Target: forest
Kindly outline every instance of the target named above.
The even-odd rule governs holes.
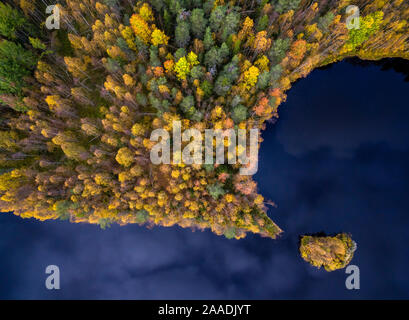
[[[282,231],[267,215],[268,205],[274,206],[273,199],[264,199],[251,176],[239,174],[241,164],[153,164],[148,156],[154,144],[149,138],[152,131],[160,127],[171,132],[173,121],[181,121],[183,131],[192,127],[203,133],[206,129],[265,129],[266,123],[278,121],[278,106],[284,102],[293,82],[308,75],[312,70],[350,57],[371,60],[393,57],[409,59],[409,2],[402,0],[271,0],[153,0],[147,1],[125,0],[62,0],[57,4],[49,0],[12,0],[0,2],[0,211],[38,220],[61,219],[76,223],[91,223],[106,228],[115,223],[122,225],[134,223],[151,227],[158,225],[168,227],[176,225],[199,230],[209,229],[216,234],[238,239],[250,232],[275,239]],[[347,28],[348,5],[359,6],[359,29]],[[49,29],[46,22],[50,15],[58,13],[59,28]],[[47,7],[55,4],[53,13],[47,13]]]

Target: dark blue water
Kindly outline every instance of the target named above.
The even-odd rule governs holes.
[[[285,232],[279,240],[264,239],[257,236],[250,236],[243,240],[228,240],[207,232],[193,232],[179,228],[156,228],[149,230],[132,225],[124,227],[115,226],[105,231],[90,225],[75,225],[64,222],[41,222],[21,219],[12,215],[0,214],[0,298],[95,298],[134,299],[167,298],[173,299],[220,298],[260,299],[289,298],[345,298],[352,299],[375,298],[409,298],[409,125],[409,104],[406,98],[409,87],[403,75],[391,70],[382,71],[380,65],[361,66],[343,62],[325,70],[316,70],[308,78],[297,82],[290,91],[287,102],[281,106],[280,119],[275,126],[270,126],[263,134],[264,140],[260,155],[260,168],[256,178],[263,196],[277,202],[278,208],[270,210],[269,214]],[[298,256],[298,235],[321,231],[332,232],[350,232],[359,246],[351,263],[360,267],[361,290],[350,291],[345,288],[346,275],[344,269],[329,273],[311,267]],[[61,272],[61,291],[50,291],[45,288],[45,267],[52,264],[59,265]]]

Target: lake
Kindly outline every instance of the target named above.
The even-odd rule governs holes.
[[[409,87],[402,72],[408,64],[399,60],[389,60],[388,64],[360,63],[353,60],[315,71],[306,78],[298,81],[288,93],[288,101],[280,106],[280,119],[263,133],[264,142],[260,151],[259,170],[255,178],[264,197],[275,202],[278,206],[269,210],[269,216],[285,231],[279,239],[273,240],[251,235],[242,240],[228,240],[208,232],[194,232],[179,228],[154,228],[150,230],[133,225],[102,230],[92,225],[76,225],[61,221],[43,222],[21,219],[10,214],[0,214],[0,299],[83,299],[87,298],[140,299],[260,299],[409,298],[409,127],[409,104],[406,98]],[[330,233],[349,232],[359,246],[351,263],[360,268],[360,290],[347,290],[345,286],[345,269],[331,272],[315,269],[301,259],[298,252],[299,234],[321,232]],[[46,290],[44,283],[46,278],[45,270],[48,265],[58,265],[61,272],[61,289],[57,291]]]

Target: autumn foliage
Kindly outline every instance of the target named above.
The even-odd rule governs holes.
[[[202,132],[206,129],[264,129],[266,121],[274,122],[278,115],[278,105],[286,99],[285,92],[295,80],[305,76],[315,68],[353,55],[372,60],[390,56],[409,58],[409,4],[405,1],[356,1],[361,9],[363,30],[359,31],[348,30],[345,25],[347,0],[313,2],[305,0],[254,1],[234,0],[162,0],[140,1],[100,0],[60,0],[61,30],[46,30],[43,23],[47,17],[43,1],[16,1],[6,5],[0,2],[0,102],[2,114],[0,132],[0,211],[13,213],[24,218],[59,219],[97,224],[104,228],[113,223],[188,227],[198,229],[210,228],[216,234],[238,239],[250,232],[274,238],[282,231],[267,215],[266,200],[257,193],[257,186],[250,176],[239,176],[240,165],[153,165],[149,156],[153,143],[150,139],[151,132],[158,128],[172,130],[173,121],[181,120],[182,129],[195,128]]]

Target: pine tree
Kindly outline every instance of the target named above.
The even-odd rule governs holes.
[[[31,52],[26,50],[20,45],[7,40],[2,40],[0,43],[0,93],[20,94],[24,84],[24,78],[30,74],[36,62],[36,57]]]
[[[180,48],[183,48],[187,46],[190,40],[190,36],[189,25],[186,21],[182,21],[177,24],[175,31],[175,41],[176,45]]]
[[[210,50],[215,44],[212,34],[211,29],[210,27],[207,27],[205,32],[204,41],[204,46],[206,50]]]
[[[9,4],[5,4],[0,1],[0,35],[10,39],[15,39],[17,34],[15,33],[26,24],[26,20],[22,14],[17,10],[12,8]]]
[[[204,17],[204,13],[203,9],[197,8],[192,10],[190,18],[191,23],[191,27],[193,35],[197,38],[202,39],[206,28],[207,22],[206,18]]]

